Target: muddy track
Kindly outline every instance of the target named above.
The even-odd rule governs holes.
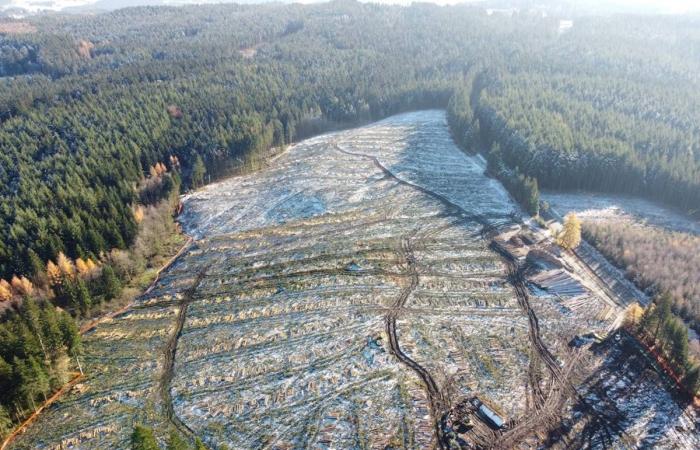
[[[441,449],[446,449],[439,420],[444,409],[444,400],[439,388],[430,373],[401,350],[398,340],[396,329],[396,316],[405,305],[410,295],[418,285],[419,275],[416,266],[416,261],[410,240],[406,238],[401,238],[399,254],[405,261],[406,274],[410,277],[409,285],[403,289],[385,318],[386,331],[389,341],[390,352],[395,356],[405,365],[411,368],[421,379],[426,387],[436,434],[437,446]]]
[[[404,307],[407,299],[418,283],[418,274],[410,240],[405,238],[401,240],[399,254],[405,259],[410,280],[410,284],[402,291],[385,320],[387,334],[389,338],[390,350],[401,362],[412,369],[421,379],[426,387],[436,434],[437,447],[446,450],[449,446],[444,438],[441,421],[448,404],[430,373],[424,368],[409,357],[401,350],[396,333],[396,315],[399,309]],[[484,215],[469,214],[465,209],[454,203],[442,195],[423,187],[402,179],[398,177],[388,169],[375,156],[352,152],[342,149],[337,143],[333,143],[334,148],[344,154],[371,160],[376,167],[381,170],[384,175],[400,184],[411,188],[436,199],[445,206],[449,214],[458,216],[460,220],[479,223],[482,227],[481,233],[486,234],[494,228]]]
[[[539,427],[552,428],[558,422],[559,416],[566,402],[572,398],[576,399],[581,407],[593,416],[593,420],[599,424],[608,443],[613,443],[612,434],[624,432],[618,426],[596,411],[578,392],[569,379],[569,374],[573,369],[578,358],[573,355],[563,371],[556,359],[548,349],[541,338],[539,321],[529,302],[529,296],[522,268],[518,266],[517,262],[493,240],[490,246],[500,254],[507,265],[507,269],[510,280],[515,289],[519,304],[528,317],[529,325],[529,338],[539,360],[543,362],[550,374],[548,393],[544,394],[539,385],[532,385],[532,396],[540,399],[535,401],[536,414],[530,414],[526,419],[519,422],[494,443],[493,448],[511,448],[533,431]]]
[[[443,195],[419,185],[396,176],[395,174],[381,163],[377,157],[367,154],[352,152],[341,148],[336,142],[332,143],[336,150],[344,154],[371,160],[376,167],[387,177],[402,185],[406,186],[425,194],[439,201],[443,204],[452,215],[456,215],[465,220],[479,223],[483,227],[482,234],[486,234],[495,228],[492,223],[488,220],[489,215],[470,213],[460,206],[453,202]]]
[[[576,391],[564,375],[556,359],[544,344],[540,332],[539,321],[529,302],[529,297],[522,269],[515,260],[493,240],[490,247],[499,254],[506,265],[509,280],[514,287],[519,305],[528,318],[530,343],[536,353],[536,358],[543,363],[550,375],[547,392],[543,391],[538,377],[534,373],[530,375],[531,394],[534,402],[534,408],[537,414],[528,414],[527,418],[518,422],[509,430],[492,443],[493,448],[511,448],[516,445],[539,427],[548,427],[554,422],[568,399],[575,395]]]
[[[347,151],[334,142],[334,148],[344,154],[368,159],[389,178],[400,184],[419,191],[441,202],[449,213],[463,220],[477,222],[482,226],[481,235],[490,242],[490,248],[498,254],[506,266],[509,280],[514,288],[519,304],[527,316],[529,324],[529,338],[538,358],[551,374],[546,395],[533,373],[531,379],[532,396],[537,414],[531,414],[505,433],[497,433],[489,429],[484,431],[479,447],[484,448],[513,448],[536,429],[543,426],[549,428],[557,418],[567,400],[574,397],[604,426],[606,435],[610,435],[610,428],[615,428],[580,396],[575,388],[563,373],[558,362],[541,339],[539,321],[529,302],[529,296],[522,270],[512,256],[503,250],[494,240],[489,237],[496,228],[486,215],[472,214],[440,194],[398,177],[381,163],[375,156]],[[395,334],[395,317],[390,314],[387,318],[387,332],[390,337],[392,349],[399,359],[418,373],[427,385],[432,405],[437,408],[443,408],[450,403],[443,398],[436,386],[431,386],[423,374],[430,376],[426,371],[401,352]],[[449,448],[443,437],[441,425],[437,424],[438,445],[442,448]],[[573,368],[573,362],[570,362],[567,373]]]
[[[183,297],[179,303],[179,309],[174,330],[167,342],[163,352],[163,369],[159,381],[158,389],[160,394],[163,411],[168,422],[172,424],[180,433],[191,438],[195,436],[192,429],[178,418],[174,410],[170,387],[174,374],[174,367],[178,341],[182,332],[186,318],[188,306],[192,302],[195,293],[201,282],[205,276],[209,266],[208,266],[199,271],[192,285],[183,293]]]
[[[573,396],[604,425],[606,436],[610,433],[609,428],[611,424],[582,399],[574,387],[563,374],[558,362],[544,343],[540,334],[540,326],[536,315],[530,305],[528,291],[522,271],[515,260],[496,243],[491,237],[496,228],[489,220],[488,216],[470,213],[444,196],[428,189],[398,177],[381,163],[375,156],[347,151],[334,142],[335,149],[344,154],[369,159],[384,175],[400,184],[419,191],[439,201],[447,208],[448,214],[455,215],[464,220],[476,222],[482,226],[481,235],[490,242],[491,249],[498,253],[506,266],[509,280],[515,290],[519,305],[528,317],[529,327],[529,337],[538,359],[542,361],[550,374],[547,392],[543,391],[535,372],[530,375],[533,401],[537,414],[531,414],[525,419],[516,424],[513,428],[502,434],[485,429],[479,446],[485,448],[512,448],[529,435],[538,427],[551,425],[562,409],[566,401]],[[438,389],[427,381],[432,379],[426,371],[401,352],[396,335],[396,319],[391,314],[387,318],[387,332],[390,338],[392,347],[396,347],[395,355],[418,373],[426,384],[433,408],[444,408],[446,404]],[[442,434],[442,427],[437,423],[438,443],[442,449],[448,447]],[[571,363],[568,371],[573,367]]]

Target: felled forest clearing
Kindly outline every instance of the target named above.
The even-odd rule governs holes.
[[[698,447],[699,443],[695,413],[682,407],[664,390],[664,379],[651,369],[627,340],[606,335],[626,305],[613,296],[603,298],[600,281],[569,267],[544,235],[518,223],[519,212],[499,183],[483,175],[483,168],[452,143],[443,111],[423,111],[399,115],[361,128],[320,136],[294,145],[265,170],[213,184],[186,197],[182,225],[196,242],[163,274],[157,287],[141,298],[133,309],[101,324],[84,338],[86,380],[48,410],[12,448],[127,448],[134,422],[149,424],[162,439],[174,427],[184,436],[199,437],[210,447],[251,448],[530,448],[544,443],[551,447]],[[569,345],[574,337],[593,333],[604,338],[603,344]],[[483,415],[486,407],[504,423]]]

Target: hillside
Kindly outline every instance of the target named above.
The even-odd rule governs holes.
[[[58,445],[86,448],[128,447],[133,422],[146,424],[163,440],[172,429],[188,438],[199,437],[212,448],[294,448],[328,445],[345,449],[360,441],[362,448],[460,448],[450,442],[510,447],[517,442],[535,445],[546,431],[568,424],[568,435],[549,443],[555,447],[564,443],[629,442],[628,429],[641,429],[636,438],[639,444],[692,446],[698,440],[681,407],[664,391],[659,375],[634,378],[623,392],[599,387],[612,381],[627,384],[628,373],[646,370],[644,360],[625,340],[590,351],[567,346],[573,336],[595,330],[603,335],[622,307],[601,293],[594,278],[577,278],[569,283],[580,288],[574,293],[528,295],[515,271],[518,266],[493,248],[497,228],[513,234],[512,204],[500,184],[485,177],[478,160],[460,152],[450,139],[443,111],[426,111],[395,116],[377,123],[300,142],[260,172],[215,183],[187,197],[182,222],[187,232],[198,237],[197,243],[166,272],[156,288],[127,313],[101,325],[85,338],[87,379],[46,414],[12,446],[19,449]],[[497,409],[509,427],[494,432],[467,403],[475,396]],[[621,397],[631,405],[610,409]],[[655,409],[668,412],[665,418],[653,417]]]
[[[404,226],[416,217],[430,217],[438,201],[491,231],[512,223],[522,210],[536,216],[540,207],[539,188],[634,194],[663,204],[696,221],[700,212],[700,16],[564,15],[525,8],[515,13],[473,5],[399,7],[342,0],[315,5],[285,4],[134,7],[96,14],[44,14],[18,19],[0,18],[0,386],[0,434],[4,434],[31,412],[79,368],[80,344],[75,323],[131,304],[185,240],[173,218],[178,211],[185,230],[217,253],[216,235],[247,248],[227,256],[251,262],[250,277],[267,258],[280,257],[280,264],[263,270],[278,275],[294,265],[298,242],[285,254],[274,256],[254,249],[273,245],[255,233],[278,232],[301,239],[308,233],[339,233],[328,251],[366,254],[358,248],[346,249],[335,220],[345,221],[344,211],[357,208],[380,219],[398,214]],[[361,162],[320,137],[323,133],[361,126],[405,111],[428,110],[409,119],[408,131],[392,124],[389,138],[358,130],[361,150],[385,155],[420,144],[432,148],[368,178],[356,179]],[[183,280],[162,288],[180,296],[153,300],[166,309],[144,313],[152,328],[137,340],[121,321],[112,335],[106,329],[93,334],[109,342],[128,336],[124,359],[169,341],[170,318],[190,302],[186,285],[198,290],[198,248],[184,257]],[[406,232],[383,234],[365,223],[352,223],[380,236],[357,238],[390,278],[377,280],[384,287],[413,275],[401,272],[413,261],[404,247],[391,254]],[[468,234],[449,238],[466,242],[465,253],[476,259],[463,266],[440,248],[435,258],[451,270],[468,272],[484,265],[509,283],[516,274],[492,249],[493,237]],[[551,273],[538,281],[562,286],[566,293],[594,292],[606,298],[595,315],[581,298],[567,303],[560,312],[584,308],[581,326],[604,328],[628,301]],[[366,189],[378,176],[430,184],[430,203],[360,206],[356,203],[379,201]],[[284,151],[301,141],[327,167],[299,171]],[[675,311],[697,318],[698,302],[691,288],[677,291]],[[639,360],[639,354],[614,347],[594,356],[602,374],[612,356]],[[511,298],[503,304],[534,318],[515,282]],[[554,382],[562,379],[554,357],[533,341]],[[86,334],[85,355],[103,354],[102,342]],[[166,404],[166,420],[182,413],[176,393]],[[171,372],[171,379],[159,379],[149,389],[162,393],[179,379]],[[431,390],[428,410],[438,411],[437,394],[445,395],[443,386]],[[673,275],[676,268],[667,268],[662,289],[673,291]],[[311,273],[328,256],[314,247]],[[487,355],[478,361],[488,373],[498,355]],[[321,224],[302,222],[300,230],[286,223],[321,216]],[[520,359],[537,378],[543,366]],[[533,387],[528,403],[541,401],[540,387]],[[240,178],[261,171],[279,178]],[[323,186],[339,196],[311,195]],[[524,413],[515,403],[507,413],[515,418]],[[361,263],[343,258],[341,262],[351,271]],[[477,442],[496,442],[483,429]],[[657,288],[659,284],[647,276],[643,287]],[[501,186],[521,205],[511,205]],[[486,158],[486,177],[483,170],[478,152]],[[75,436],[59,429],[55,437]],[[649,388],[661,382],[643,379]],[[649,439],[676,439],[662,434]],[[496,287],[481,283],[482,292]]]
[[[474,148],[462,135],[480,136],[479,147],[498,144],[501,160],[538,180],[543,187],[599,189],[638,193],[694,211],[698,210],[698,186],[697,71],[695,19],[678,18],[656,19],[641,18],[583,19],[561,36],[556,18],[488,16],[479,8],[464,6],[440,8],[423,4],[408,8],[338,2],[321,5],[226,5],[174,8],[133,8],[92,16],[39,16],[22,22],[29,33],[7,33],[0,36],[0,96],[1,190],[0,277],[37,274],[38,266],[62,251],[71,257],[97,256],[103,251],[127,246],[136,236],[130,206],[137,201],[132,186],[155,164],[176,155],[184,166],[185,187],[193,185],[191,170],[199,155],[207,168],[207,181],[239,170],[259,152],[335,126],[380,118],[400,110],[446,105],[452,96],[451,123],[460,142]]]

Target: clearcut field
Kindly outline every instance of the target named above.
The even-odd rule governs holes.
[[[364,127],[320,136],[292,146],[264,171],[215,183],[184,198],[183,229],[197,241],[164,275],[156,288],[128,313],[101,325],[84,339],[87,380],[50,409],[12,448],[127,448],[133,422],[146,422],[163,438],[173,426],[186,435],[201,437],[213,449],[225,444],[234,449],[354,448],[457,448],[467,445],[496,448],[607,446],[634,448],[645,445],[690,448],[698,443],[692,412],[682,410],[663,389],[662,381],[631,348],[626,338],[572,349],[568,344],[575,335],[594,331],[605,336],[623,309],[613,299],[601,297],[588,275],[572,273],[570,284],[583,287],[567,296],[534,288],[528,280],[542,271],[508,259],[494,249],[494,238],[517,224],[520,213],[500,184],[484,175],[482,166],[457,148],[450,137],[443,110],[402,114]],[[507,429],[494,430],[464,403],[476,396],[504,418]],[[534,237],[532,246],[555,252],[538,232],[524,227],[518,232]]]

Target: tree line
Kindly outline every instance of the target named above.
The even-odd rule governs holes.
[[[69,369],[75,364],[70,360],[77,357],[80,351],[80,337],[74,321],[68,314],[55,308],[50,302],[36,300],[30,296],[26,296],[19,310],[9,310],[0,324],[0,438],[10,431],[15,423],[20,421],[46,399],[55,390],[69,379]]]
[[[671,296],[667,293],[661,293],[655,298],[653,303],[642,312],[638,307],[628,312],[627,321],[633,332],[641,339],[648,343],[669,363],[671,368],[678,377],[680,382],[687,391],[692,394],[700,392],[700,362],[696,355],[690,355],[688,341],[688,329],[682,320],[672,313],[671,306],[673,301]]]
[[[700,333],[700,256],[700,237],[688,233],[674,232],[654,227],[622,222],[623,223],[586,223],[583,229],[585,238],[610,260],[618,266],[624,268],[626,277],[648,293],[666,292],[672,300],[672,311],[685,319],[691,327]]]

